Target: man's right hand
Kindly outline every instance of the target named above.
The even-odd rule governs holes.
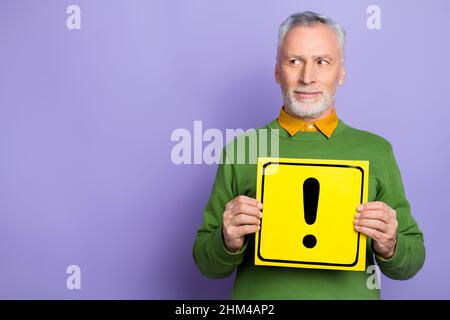
[[[260,229],[262,213],[260,210],[262,209],[262,203],[257,200],[256,199],[241,195],[233,199],[227,203],[223,215],[223,229],[224,243],[227,249],[232,252],[236,252],[244,245],[245,235],[254,233]]]

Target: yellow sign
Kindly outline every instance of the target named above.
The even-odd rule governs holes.
[[[255,244],[255,265],[326,269],[353,270],[365,270],[366,236],[354,230],[354,218],[357,206],[367,201],[369,165],[369,161],[278,158],[258,158],[257,175],[257,199],[263,203],[261,229],[256,233]]]

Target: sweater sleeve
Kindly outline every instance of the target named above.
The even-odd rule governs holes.
[[[193,256],[195,263],[203,275],[212,278],[224,278],[232,274],[236,267],[243,261],[244,255],[247,245],[247,241],[245,241],[244,246],[236,252],[231,252],[225,247],[222,234],[223,213],[227,203],[236,196],[236,183],[233,165],[224,161],[218,167],[211,194],[203,213],[203,222],[197,233],[193,248]]]
[[[389,145],[389,149],[385,157],[383,176],[376,200],[384,202],[396,211],[398,223],[397,236],[397,243],[394,255],[389,259],[384,259],[380,256],[375,254],[376,259],[381,271],[388,277],[392,279],[403,280],[411,278],[422,268],[425,258],[425,249],[423,239],[423,235],[411,214],[410,206],[405,194],[400,172],[391,145]]]

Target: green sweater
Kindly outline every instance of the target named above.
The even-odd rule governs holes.
[[[210,197],[204,211],[204,220],[198,231],[193,248],[194,261],[201,272],[206,276],[212,278],[221,278],[228,277],[237,269],[232,295],[232,299],[379,299],[381,291],[373,286],[373,272],[362,272],[276,267],[254,266],[254,234],[247,235],[244,246],[236,253],[229,252],[224,245],[222,234],[222,218],[226,203],[238,195],[245,195],[256,199],[256,163],[238,164],[234,161],[224,161],[219,165]],[[413,277],[422,267],[425,257],[423,236],[410,212],[410,206],[405,196],[401,176],[390,143],[377,135],[350,127],[340,120],[336,129],[330,139],[319,132],[300,132],[291,137],[275,120],[258,130],[267,133],[267,145],[277,135],[279,139],[279,157],[290,158],[332,159],[347,160],[370,160],[368,201],[382,201],[397,211],[398,224],[397,244],[394,256],[386,261],[373,253],[370,237],[367,242],[366,267],[374,265],[374,259],[383,273],[389,278],[402,280]],[[224,158],[237,154],[229,151],[246,135],[241,135],[223,149]],[[248,158],[249,151],[247,144],[246,153]]]

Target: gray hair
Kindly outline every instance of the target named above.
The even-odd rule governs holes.
[[[291,15],[283,21],[279,28],[278,35],[278,49],[280,48],[286,34],[289,30],[296,26],[311,26],[317,23],[321,23],[330,27],[335,31],[340,48],[342,63],[344,62],[345,58],[345,50],[346,32],[343,27],[334,21],[330,18],[310,11],[306,11],[302,12],[298,12]]]

